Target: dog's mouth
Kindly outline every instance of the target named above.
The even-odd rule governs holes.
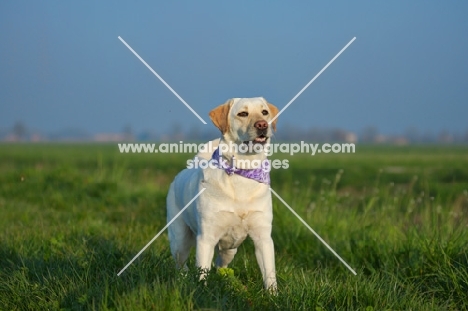
[[[244,144],[248,145],[252,143],[253,144],[260,144],[262,145],[266,143],[268,139],[269,138],[265,135],[262,134],[258,136],[257,137],[250,141],[244,141]]]

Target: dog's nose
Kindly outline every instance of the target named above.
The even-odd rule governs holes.
[[[263,130],[268,128],[268,124],[265,120],[262,120],[255,122],[254,127],[259,130]]]

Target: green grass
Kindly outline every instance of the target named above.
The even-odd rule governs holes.
[[[116,145],[66,145],[2,144],[0,152],[0,310],[177,310],[206,309],[273,310],[468,310],[468,147],[358,147],[354,155],[289,156],[290,168],[272,172],[272,186],[359,274],[354,277],[277,199],[273,199],[275,248],[279,293],[275,297],[264,292],[251,241],[244,242],[232,264],[235,277],[227,273],[210,273],[206,285],[199,282],[195,267],[184,276],[176,272],[168,246],[167,235],[160,236],[120,277],[116,275],[165,224],[165,197],[171,180],[185,165],[187,155],[119,154]]]

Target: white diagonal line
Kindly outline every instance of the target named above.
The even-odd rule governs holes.
[[[291,212],[309,229],[326,247],[344,264],[354,275],[358,275],[357,274],[339,255],[321,238],[304,220],[280,197],[271,187],[270,190]]]
[[[174,90],[171,87],[165,80],[148,65],[125,41],[125,40],[118,36],[118,38],[135,56],[153,73],[170,91],[188,108],[194,115],[198,117],[198,118],[202,123],[206,125],[207,124],[204,120],[204,119],[200,117],[192,107],[186,103],[184,99]]]
[[[120,271],[117,275],[118,276],[126,270],[152,243],[176,220],[190,205],[197,197],[207,188],[202,188],[195,197],[188,202],[184,208],[173,217],[171,221],[169,221],[165,227],[161,229],[151,241],[147,243],[139,253]]]
[[[278,118],[280,114],[282,114],[297,98],[298,97],[322,74],[341,54],[351,45],[356,38],[355,36],[345,47],[341,49],[341,51],[337,54],[336,54],[334,58],[329,61],[322,69],[322,70],[313,77],[306,86],[303,87],[297,95],[292,98],[284,108],[280,110],[278,114],[271,120],[269,121],[269,125],[270,124]]]

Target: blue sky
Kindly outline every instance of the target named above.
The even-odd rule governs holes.
[[[135,131],[150,130],[157,132],[167,129],[176,122],[185,128],[213,126],[207,117],[210,110],[230,98],[263,96],[281,109],[353,36],[358,38],[280,117],[278,126],[289,124],[303,127],[342,128],[358,132],[368,126],[376,126],[382,133],[400,133],[411,127],[436,133],[442,130],[461,132],[468,130],[468,58],[468,2],[464,1],[290,1],[185,1],[181,2],[133,1],[2,1],[0,5],[0,128],[9,128],[19,119],[29,127],[49,132],[67,128],[81,128],[93,132],[120,131],[126,125],[131,125]],[[127,41],[209,124],[204,125],[117,39],[118,35]]]

